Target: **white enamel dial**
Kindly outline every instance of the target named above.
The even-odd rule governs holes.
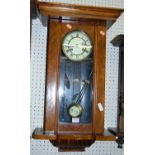
[[[69,107],[68,112],[71,117],[77,117],[81,116],[82,112],[82,108],[80,104],[73,104]]]
[[[92,48],[92,42],[90,38],[87,34],[82,31],[78,30],[74,30],[76,31],[69,32],[64,38],[62,44],[62,49],[67,58],[73,61],[81,61],[85,59],[91,54],[93,46]]]

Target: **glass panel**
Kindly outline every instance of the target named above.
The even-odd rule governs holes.
[[[67,59],[65,59],[62,55],[61,59],[60,70],[60,78],[59,97],[59,121],[62,122],[71,122],[71,117],[68,113],[68,109],[70,105],[75,104],[80,104],[82,107],[82,113],[80,117],[80,123],[87,123],[91,122],[92,112],[92,99],[93,82],[92,78],[93,74],[93,62],[91,59],[86,61],[80,62],[73,62]]]

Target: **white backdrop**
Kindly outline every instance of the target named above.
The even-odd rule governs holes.
[[[124,6],[124,0],[39,0],[37,1],[48,2],[59,2],[73,4],[87,5],[96,6],[101,6],[112,7],[123,8]]]

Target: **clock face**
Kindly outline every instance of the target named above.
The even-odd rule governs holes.
[[[81,116],[82,112],[82,106],[79,104],[73,104],[69,106],[68,110],[68,114],[72,117],[77,117]]]
[[[81,61],[85,59],[91,54],[93,46],[92,47],[92,42],[90,38],[85,32],[79,30],[75,30],[73,31],[68,33],[64,38],[62,44],[62,50],[64,54],[65,54],[67,58],[73,61]]]

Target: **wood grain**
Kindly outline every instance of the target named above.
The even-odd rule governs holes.
[[[37,139],[43,139],[52,140],[56,140],[56,136],[57,137],[54,133],[54,131],[46,131],[42,128],[36,128],[33,133],[32,136],[32,138]]]
[[[59,133],[63,133],[66,134],[64,133],[77,134],[77,133],[80,134],[92,134],[92,124],[91,123],[89,124],[78,124],[66,123],[62,123],[60,124],[59,125]]]
[[[115,136],[108,131],[106,130],[105,129],[104,134],[95,136],[94,135],[86,134],[72,134],[74,135],[68,134],[60,134],[58,135],[54,134],[54,131],[44,131],[43,128],[36,128],[32,135],[32,138],[39,139],[44,139],[52,141],[57,141],[59,139],[60,141],[60,139],[65,141],[66,140],[70,141],[71,140],[83,141],[88,140],[93,140],[108,141],[114,141],[116,140],[116,136]]]
[[[93,120],[93,131],[95,135],[103,134],[104,128],[104,111],[100,111],[98,108],[98,103],[101,103],[104,109],[105,95],[105,63],[106,57],[105,59],[106,51],[106,26],[105,22],[101,22],[103,23],[96,23],[95,28],[95,38],[94,43],[95,41],[94,54],[94,95]]]
[[[47,61],[46,82],[46,103],[45,107],[44,124],[44,128],[45,132],[47,130],[53,131],[53,129],[56,133],[57,115],[57,113],[55,113],[57,104],[56,106],[57,87],[57,82],[59,78],[58,75],[58,62],[59,57],[58,52],[60,50],[58,44],[60,38],[58,37],[60,32],[60,26],[58,23],[60,22],[54,22],[50,20],[49,22],[48,37],[48,46],[47,57]]]
[[[59,3],[49,2],[51,3],[43,2],[38,2],[38,6],[39,10],[43,15],[57,17],[61,16],[81,18],[88,19],[108,20],[116,20],[120,15],[123,11],[123,9],[115,8],[99,7],[85,6],[81,5],[77,5],[67,4]]]
[[[51,142],[53,145],[58,147],[59,152],[77,152],[81,151],[80,152],[85,150],[85,147],[89,147],[93,142],[94,144],[94,140],[84,140],[68,139],[63,139],[62,136],[59,136],[57,141],[51,141]]]

